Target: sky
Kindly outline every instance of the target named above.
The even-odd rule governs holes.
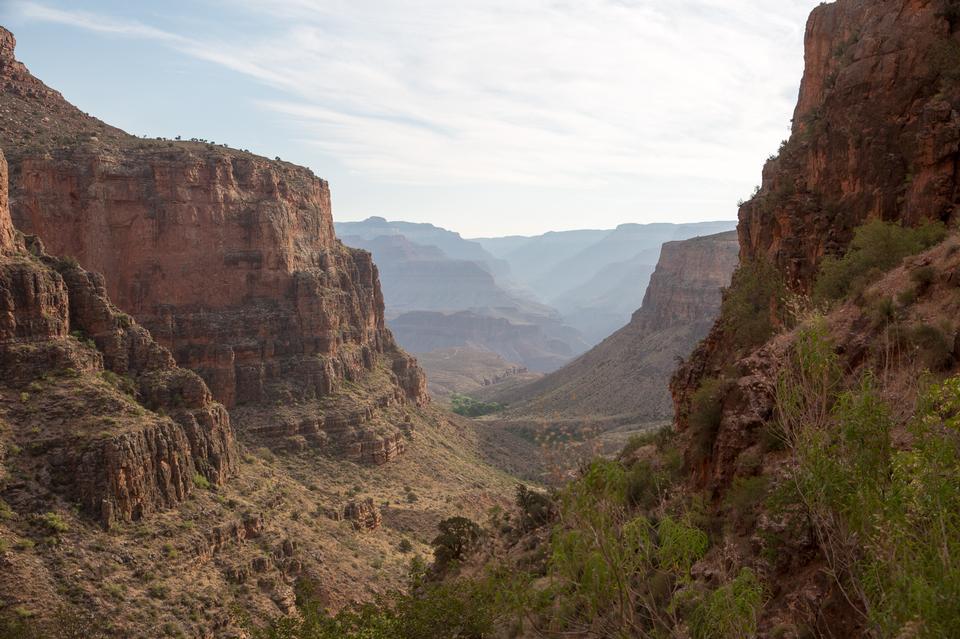
[[[336,222],[372,217],[434,223],[473,238],[583,228],[609,228],[628,222],[687,222],[736,218],[737,205],[759,182],[763,162],[788,135],[803,67],[803,35],[807,15],[820,0],[164,0],[0,0],[0,22],[17,36],[17,56],[37,76],[83,110],[137,135],[199,137],[305,165],[330,182]]]

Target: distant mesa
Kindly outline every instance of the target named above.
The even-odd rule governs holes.
[[[686,357],[706,334],[719,312],[722,288],[728,284],[738,261],[739,245],[734,231],[665,243],[640,309],[635,312],[627,325],[563,368],[536,381],[506,389],[493,388],[476,396],[509,405],[505,419],[555,415],[586,418],[615,418],[624,423],[643,424],[672,419],[673,410],[668,382],[679,358]]]

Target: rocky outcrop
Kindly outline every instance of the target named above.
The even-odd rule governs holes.
[[[328,516],[335,521],[349,521],[357,531],[371,531],[380,528],[382,521],[382,514],[380,510],[375,504],[372,498],[349,502],[340,507],[328,511]]]
[[[4,43],[0,60],[0,140],[10,148],[12,214],[18,229],[41,237],[51,253],[73,257],[86,268],[102,273],[109,297],[151,332],[181,365],[200,373],[217,399],[227,405],[270,407],[279,403],[320,401],[379,367],[389,371],[403,401],[422,406],[427,400],[425,378],[416,363],[398,348],[386,327],[378,273],[369,253],[344,247],[334,235],[328,184],[303,168],[206,143],[140,140],[82,114],[34,78],[12,57],[13,38],[0,30]]]
[[[764,168],[760,193],[741,207],[739,230],[743,258],[769,258],[786,276],[792,286],[807,291],[822,257],[842,250],[850,240],[853,228],[871,217],[913,224],[925,219],[953,220],[957,213],[957,156],[960,145],[960,116],[956,110],[960,59],[960,41],[946,13],[946,0],[898,0],[879,3],[866,0],[844,0],[819,6],[810,16],[805,39],[805,69],[790,138]]]
[[[212,485],[222,485],[236,464],[236,451],[229,417],[198,376],[176,366],[171,354],[152,340],[148,332],[109,303],[101,276],[86,272],[70,261],[48,257],[38,239],[4,241],[0,269],[0,390],[20,397],[20,404],[4,410],[19,446],[27,442],[35,453],[42,453],[51,487],[79,503],[84,510],[107,526],[116,520],[136,520],[153,511],[180,503],[189,494],[198,476]],[[6,209],[0,206],[0,229],[10,220]],[[0,155],[0,175],[5,174],[5,163]],[[95,433],[83,425],[97,423]]]
[[[508,415],[529,416],[557,413],[565,416],[598,417],[620,416],[645,422],[671,418],[672,405],[667,382],[678,358],[687,356],[699,340],[703,338],[720,309],[721,288],[728,284],[737,262],[738,248],[735,232],[664,243],[659,261],[645,294],[643,306],[635,312],[629,324],[561,370],[526,385],[506,390],[492,398],[511,405]]]
[[[720,313],[720,290],[730,284],[730,277],[737,263],[738,242],[736,232],[724,233],[685,240],[663,243],[655,270],[650,279],[641,308],[634,315],[631,322],[637,324],[639,329],[651,332],[669,329],[680,324],[698,324],[712,321]]]

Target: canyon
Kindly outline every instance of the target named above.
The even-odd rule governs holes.
[[[328,184],[305,169],[209,143],[138,139],[79,111],[14,59],[15,37],[0,27],[0,144],[10,159],[0,163],[0,603],[2,633],[29,622],[45,637],[64,631],[61,612],[87,636],[241,636],[246,632],[236,610],[260,622],[295,611],[295,589],[309,582],[332,610],[401,586],[407,575],[408,553],[426,553],[438,521],[455,512],[480,518],[487,509],[506,502],[514,481],[491,465],[473,425],[431,408],[424,373],[396,344],[386,325],[378,272],[369,253],[341,245],[333,230]]]
[[[960,3],[953,0],[837,0],[814,8],[806,26],[805,65],[790,137],[766,163],[758,191],[739,207],[739,223],[662,224],[471,240],[432,225],[374,219],[333,225],[329,184],[306,169],[205,142],[136,138],[78,111],[14,59],[14,36],[0,28],[0,144],[10,161],[0,163],[0,620],[53,629],[61,611],[94,616],[79,636],[250,637],[250,624],[289,639],[607,636],[794,639],[841,636],[934,639],[960,632],[956,609],[960,459],[960,237],[956,228],[960,189]],[[473,401],[475,420],[450,414]]]
[[[558,371],[525,383],[492,385],[469,393],[472,397],[505,405],[507,409],[490,418],[497,429],[544,431],[561,427],[574,437],[603,442],[603,449],[608,452],[619,450],[631,435],[669,423],[673,416],[673,405],[669,390],[669,381],[678,360],[687,357],[709,330],[720,311],[721,291],[727,286],[738,261],[739,248],[735,232],[664,243],[640,308],[633,315],[629,323],[589,351]]]

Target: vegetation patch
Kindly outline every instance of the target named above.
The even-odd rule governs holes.
[[[721,309],[721,319],[722,325],[730,341],[737,347],[746,348],[755,347],[767,341],[774,333],[779,323],[783,322],[782,309],[786,288],[780,273],[774,265],[765,259],[757,259],[744,262],[733,275],[731,285],[725,292]]]
[[[873,220],[857,228],[847,251],[842,257],[827,257],[822,261],[813,292],[816,300],[821,302],[839,300],[850,295],[858,295],[883,273],[898,265],[905,257],[916,254],[941,242],[946,236],[946,228],[941,222],[929,222],[917,228],[906,228],[894,223]]]
[[[853,388],[843,389],[835,382],[836,360],[828,336],[818,327],[804,330],[805,347],[796,354],[791,372],[786,374],[778,387],[778,411],[795,461],[791,479],[817,533],[816,537],[846,599],[861,613],[876,636],[960,637],[960,575],[955,566],[960,553],[960,406],[960,377],[954,377],[925,391],[906,425],[912,444],[900,450],[894,444],[894,412],[882,397],[875,378],[867,373]]]
[[[477,417],[498,412],[503,410],[504,406],[498,403],[482,401],[460,394],[453,394],[451,398],[451,407],[453,412],[460,415],[468,417]]]

